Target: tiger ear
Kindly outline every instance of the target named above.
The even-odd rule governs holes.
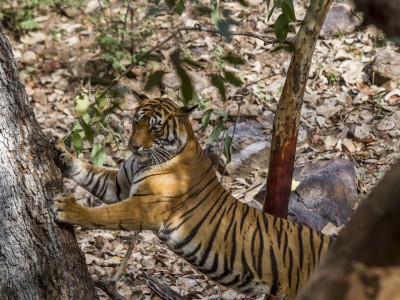
[[[188,118],[191,113],[198,107],[198,105],[194,105],[189,107],[187,106],[180,107],[178,112],[174,112],[174,115],[177,117],[184,119]]]
[[[143,101],[143,100],[150,99],[144,94],[140,93],[133,90],[131,90],[133,95],[135,96],[139,103]]]

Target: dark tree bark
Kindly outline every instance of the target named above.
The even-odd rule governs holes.
[[[400,191],[399,187],[400,179],[400,160],[384,177],[378,185],[364,201],[346,227],[341,232],[324,259],[312,276],[304,290],[296,299],[302,300],[313,299],[334,300],[339,299],[348,300],[355,299],[359,300],[368,299],[400,299]]]
[[[296,151],[297,137],[304,92],[307,82],[313,54],[317,39],[330,6],[333,0],[311,0],[301,27],[296,37],[295,48],[288,71],[284,87],[277,108],[274,120],[266,193],[264,204],[264,211],[270,214],[283,218],[287,217],[293,170]]]
[[[0,24],[0,298],[5,300],[26,299],[97,299],[94,284],[87,269],[84,257],[78,246],[71,227],[63,226],[63,230],[55,222],[51,211],[52,197],[61,190],[62,178],[60,173],[53,162],[52,147],[45,139],[35,118],[26,96],[23,84],[19,80],[16,64],[8,41],[3,34]]]

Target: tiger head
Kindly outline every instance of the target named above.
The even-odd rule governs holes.
[[[189,139],[193,138],[193,131],[188,119],[190,112],[194,110],[196,106],[190,108],[180,107],[170,100],[165,98],[161,98],[151,99],[142,97],[136,110],[132,122],[132,133],[128,143],[129,149],[136,158],[142,161],[149,161],[154,165],[161,164],[171,159],[183,150]]]

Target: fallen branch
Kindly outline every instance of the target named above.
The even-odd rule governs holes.
[[[102,290],[110,297],[114,300],[124,300],[124,298],[118,293],[116,288],[116,284],[120,279],[125,270],[128,261],[131,255],[138,236],[138,232],[134,232],[129,246],[127,251],[117,270],[112,279],[108,280],[96,280],[94,285]]]
[[[187,300],[187,299],[176,292],[169,287],[158,279],[148,275],[145,272],[144,274],[148,282],[148,285],[151,290],[158,295],[161,299],[166,300]]]

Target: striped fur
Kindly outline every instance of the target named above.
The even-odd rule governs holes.
[[[198,144],[188,120],[188,113],[169,100],[163,99],[147,99],[140,104],[133,119],[133,132],[129,142],[129,147],[133,154],[122,166],[119,170],[100,169],[80,161],[66,151],[60,143],[56,147],[59,155],[56,161],[65,176],[72,179],[109,205],[92,208],[77,205],[73,196],[57,196],[54,205],[58,220],[62,222],[97,228],[131,230],[149,229],[155,231],[160,239],[175,252],[216,282],[249,295],[264,293],[285,297],[293,297],[304,284],[321,257],[326,251],[330,242],[329,238],[305,226],[266,214],[236,200],[220,183],[213,169],[211,161]]]

